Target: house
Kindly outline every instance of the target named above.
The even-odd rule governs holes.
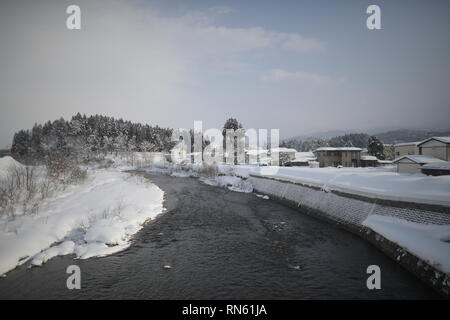
[[[339,166],[348,167],[359,167],[361,164],[361,153],[362,149],[354,147],[322,147],[313,151],[316,156],[320,167],[327,167],[331,166],[335,167]]]
[[[423,174],[435,176],[448,175],[450,175],[450,162],[444,161],[446,162],[438,162],[428,163],[421,166],[421,171]]]
[[[391,166],[393,165],[393,161],[389,160],[379,160],[377,162],[379,167],[380,166]]]
[[[361,167],[374,167],[378,166],[378,161],[379,161],[377,157],[368,155],[361,155]]]
[[[270,164],[270,160],[268,156],[268,150],[264,149],[259,149],[255,147],[255,148],[245,150],[245,161],[247,164],[258,165],[268,165]]]
[[[421,167],[426,164],[446,163],[447,162],[433,156],[425,155],[405,155],[401,157],[394,160],[393,163],[397,164],[397,172],[402,173],[421,173]]]
[[[396,157],[395,152],[395,146],[392,144],[383,144],[383,152],[386,158],[387,159],[392,160]]]
[[[283,164],[286,166],[296,166],[311,167],[313,162],[315,162],[316,158],[313,152],[296,152],[295,155],[295,159],[291,160],[288,161]]]
[[[284,165],[285,166],[289,167],[296,166],[309,167],[309,161],[305,159],[299,159],[301,160],[293,159],[295,160],[290,160],[285,162]]]
[[[405,155],[419,155],[419,149],[417,145],[421,142],[409,142],[407,143],[403,143],[395,144],[394,147],[395,157],[397,158],[401,157]]]
[[[286,148],[281,147],[277,148],[274,148],[270,149],[270,154],[272,161],[271,165],[276,166],[281,166],[285,163],[287,162],[295,159],[295,155],[297,152],[297,150],[290,148]]]
[[[421,142],[417,145],[419,149],[419,154],[424,155],[428,155],[433,156],[441,160],[450,161],[450,137],[432,137]]]

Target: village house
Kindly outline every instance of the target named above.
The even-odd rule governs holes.
[[[272,161],[271,165],[276,166],[282,166],[287,162],[295,159],[295,155],[297,152],[297,150],[290,148],[286,148],[280,147],[278,148],[274,148],[270,149],[270,153]]]
[[[361,155],[361,167],[374,167],[378,166],[378,161],[379,161],[377,157],[369,155]]]
[[[417,145],[420,155],[426,155],[433,156],[439,159],[446,161],[450,161],[450,137],[432,137],[421,142]]]
[[[426,164],[435,163],[433,164],[440,163],[445,163],[445,161],[437,158],[433,156],[425,155],[405,155],[399,158],[398,158],[393,161],[397,166],[397,172],[402,173],[421,173],[421,166]]]
[[[361,153],[362,149],[354,147],[322,147],[315,150],[314,153],[316,156],[319,163],[319,167],[336,167],[340,166],[345,167],[359,167],[361,164]]]
[[[435,176],[448,175],[450,175],[450,162],[444,161],[442,162],[438,162],[428,163],[421,166],[421,171],[423,174]]]
[[[432,137],[416,144],[417,150],[417,154],[403,155],[394,160],[397,165],[397,172],[402,173],[419,173],[421,172],[428,175],[446,175],[450,174],[450,137]]]
[[[395,145],[391,144],[383,144],[383,152],[387,160],[392,160],[396,157],[395,152]]]
[[[296,152],[295,154],[295,158],[292,160],[288,161],[283,165],[288,166],[295,166],[312,167],[316,161],[316,158],[313,152]]]
[[[265,166],[271,164],[271,160],[268,154],[268,150],[264,149],[259,149],[255,147],[255,148],[245,150],[245,162],[248,164],[257,165],[261,165]]]

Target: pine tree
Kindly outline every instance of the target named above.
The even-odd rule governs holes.
[[[384,146],[382,142],[376,137],[375,136],[371,136],[368,141],[368,153],[373,156],[377,157],[378,159],[383,160],[385,159],[384,150]]]

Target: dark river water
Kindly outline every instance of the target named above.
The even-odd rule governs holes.
[[[138,233],[129,249],[107,257],[84,260],[74,260],[72,256],[56,257],[41,267],[29,268],[25,266],[19,267],[0,280],[0,298],[65,299],[334,299],[418,299],[440,298],[435,293],[375,248],[356,236],[334,226],[268,200],[261,199],[252,194],[239,193],[205,185],[193,178],[178,178],[161,175],[151,175],[150,179],[165,191],[165,202],[166,212],[148,224]],[[66,286],[66,267],[74,263],[81,268],[81,290],[68,290]],[[368,290],[366,286],[366,267],[374,264],[381,267],[381,290]],[[167,264],[173,268],[164,269]]]

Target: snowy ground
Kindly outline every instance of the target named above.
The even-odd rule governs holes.
[[[366,226],[420,258],[437,269],[450,275],[450,225],[425,225],[411,222],[387,216],[371,215],[362,224]]]
[[[398,174],[394,167],[360,168],[320,168],[298,167],[262,167],[250,165],[221,165],[217,166],[217,176],[201,179],[206,183],[213,185],[225,186],[234,191],[252,192],[252,186],[246,180],[250,174],[276,178],[295,182],[299,182],[321,188],[325,190],[333,190],[344,191],[369,197],[377,197],[386,199],[433,204],[450,205],[450,176],[428,176],[421,174]],[[147,171],[162,172],[181,177],[202,177],[202,166],[193,164],[183,165],[166,164],[148,167]]]
[[[238,166],[221,165],[217,166],[207,166],[191,164],[179,165],[166,163],[151,166],[141,169],[146,172],[155,172],[167,174],[176,177],[192,177],[199,178],[200,181],[208,185],[227,188],[232,191],[239,192],[249,193],[253,192],[253,187],[250,182],[247,181],[249,169],[245,165],[242,169]]]
[[[421,174],[398,174],[393,167],[363,168],[327,168],[279,167],[275,175],[267,175],[260,172],[261,168],[255,167],[250,167],[246,170],[251,174],[267,176],[304,183],[320,187],[326,190],[335,190],[346,191],[372,197],[379,197],[387,199],[408,201],[413,202],[435,204],[450,205],[450,176],[428,176]],[[241,166],[240,170],[244,170],[246,166]]]
[[[12,167],[19,167],[22,165],[16,161],[11,157],[9,156],[4,157],[0,158],[0,179],[7,176],[8,172],[8,170]]]
[[[163,211],[163,191],[142,177],[123,172],[119,169],[97,169],[88,171],[88,179],[80,185],[73,185],[52,197],[44,200],[37,214],[24,214],[10,219],[4,218],[0,220],[0,274],[4,274],[15,267],[28,261],[33,265],[39,265],[58,255],[73,254],[78,258],[84,259],[92,257],[108,255],[123,250],[129,246],[132,235],[142,228],[144,222],[155,217]]]

